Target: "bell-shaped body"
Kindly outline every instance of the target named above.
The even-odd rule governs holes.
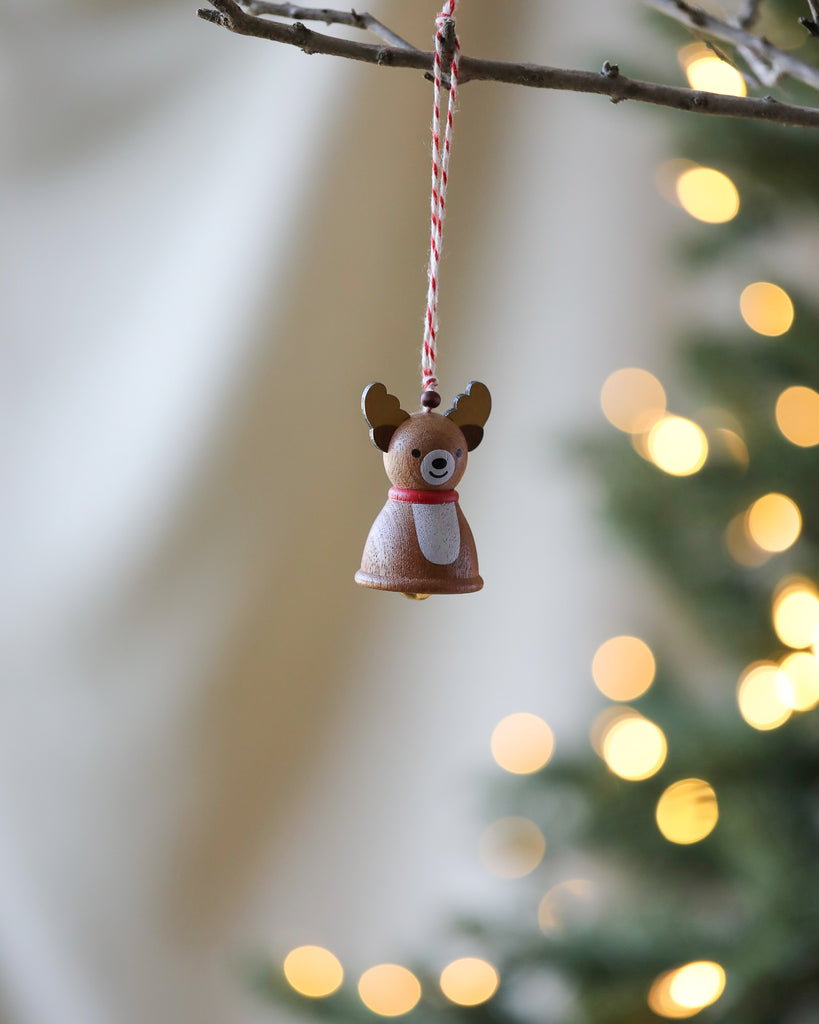
[[[445,417],[428,409],[409,416],[381,384],[373,384],[365,391],[363,404],[374,444],[384,452],[385,469],[392,485],[387,501],[369,532],[356,582],[372,588],[415,595],[471,593],[482,588],[474,539],[458,503],[458,493],[454,488],[465,472],[469,448],[475,448],[483,435],[482,425],[489,413],[488,392],[483,385],[473,383]],[[470,408],[469,393],[474,389],[472,412],[480,400],[486,413],[463,417],[477,422],[458,424],[457,413]]]
[[[366,541],[361,567],[354,577],[357,583],[374,588],[413,594],[452,594],[473,592],[482,589],[483,583],[478,571],[478,561],[472,532],[459,506],[457,491],[433,491],[391,488],[388,499],[372,527]]]

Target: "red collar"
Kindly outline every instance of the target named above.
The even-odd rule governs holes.
[[[458,501],[458,492],[454,490],[439,491],[407,489],[392,487],[387,494],[389,498],[396,501],[424,504],[436,504],[453,503]]]

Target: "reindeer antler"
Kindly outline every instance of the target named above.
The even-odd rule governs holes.
[[[468,385],[465,393],[457,394],[452,407],[445,415],[459,426],[465,437],[470,451],[477,447],[483,438],[483,427],[491,413],[491,398],[489,390],[482,382],[472,381]]]
[[[362,398],[362,411],[365,419],[370,427],[370,437],[372,442],[379,450],[386,452],[393,434],[398,425],[409,418],[409,414],[401,409],[399,399],[388,393],[386,388],[382,383],[373,382],[365,388]]]

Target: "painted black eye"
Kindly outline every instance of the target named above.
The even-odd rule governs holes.
[[[420,458],[421,452],[417,449],[413,449],[411,453],[414,458]]]
[[[457,448],[455,454],[457,458],[461,458],[463,453],[461,448]]]

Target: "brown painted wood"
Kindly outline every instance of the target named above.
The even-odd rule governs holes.
[[[415,500],[402,500],[390,495],[369,532],[356,582],[371,588],[416,595],[470,593],[483,588],[473,535],[456,499],[432,503],[414,495]],[[445,417],[428,409],[400,418],[402,411],[398,402],[381,384],[372,384],[365,390],[362,406],[376,447],[388,429],[390,434],[384,455],[384,466],[394,489],[428,493],[441,492],[448,499],[465,472],[469,450],[479,444],[491,407],[488,389],[478,382],[472,382]]]
[[[362,398],[362,412],[370,428],[370,437],[373,444],[382,451],[386,452],[391,438],[395,428],[410,416],[400,406],[399,400],[388,392],[383,384],[373,382],[365,388]]]

